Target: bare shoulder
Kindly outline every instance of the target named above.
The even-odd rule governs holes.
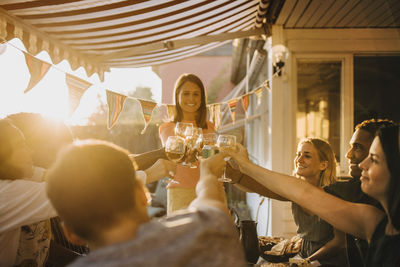
[[[159,132],[161,133],[165,130],[170,128],[174,128],[175,127],[175,123],[173,122],[166,122],[162,123],[159,127]]]

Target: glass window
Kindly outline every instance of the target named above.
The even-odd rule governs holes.
[[[341,81],[341,61],[331,62],[322,62],[298,61],[297,70],[297,82],[298,86],[297,97],[297,110],[296,115],[297,129],[297,142],[306,137],[318,137],[327,140],[331,145],[335,153],[338,163],[340,159],[340,103]]]
[[[396,121],[400,121],[400,111],[399,107],[400,91],[400,56],[354,56],[354,121],[355,125],[367,119],[376,118],[387,118]]]

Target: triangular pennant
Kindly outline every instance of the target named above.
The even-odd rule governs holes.
[[[66,74],[66,81],[69,91],[69,115],[71,115],[75,110],[78,106],[81,98],[84,93],[92,84],[84,80],[72,75],[68,74]]]
[[[267,90],[271,90],[270,86],[270,82],[267,80],[264,85]]]
[[[48,63],[38,59],[30,55],[31,54],[24,53],[27,66],[31,76],[30,79],[29,83],[27,87],[24,92],[25,93],[26,93],[32,89],[45,75],[49,69],[51,65]]]
[[[145,121],[145,126],[141,133],[144,134],[145,131],[151,118],[152,113],[154,109],[157,104],[154,102],[140,99],[136,99],[140,102],[142,109],[143,114]]]
[[[218,130],[220,126],[221,122],[221,104],[217,103],[218,104],[213,104],[209,105],[210,117],[210,121],[214,124],[215,128],[216,129]]]
[[[249,106],[249,94],[246,94],[242,96],[241,99],[242,105],[244,110],[246,114],[247,117],[247,114]]]
[[[175,105],[173,104],[166,104],[167,109],[168,117],[169,120],[173,120],[173,119],[175,115]]]
[[[125,100],[127,96],[123,95],[107,90],[106,90],[108,109],[108,116],[107,125],[108,129],[111,129],[114,125],[118,119],[121,112],[123,108]]]
[[[257,105],[258,107],[261,103],[262,97],[262,87],[259,88],[254,91],[255,95],[256,93],[257,99]]]
[[[227,103],[229,107],[232,120],[233,123],[235,123],[235,113],[237,104],[237,100],[236,98],[234,99],[228,100]]]

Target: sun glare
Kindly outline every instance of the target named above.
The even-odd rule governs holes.
[[[0,95],[0,117],[4,117],[9,114],[21,112],[35,112],[54,119],[63,121],[69,125],[86,124],[89,117],[97,108],[100,103],[98,95],[105,101],[105,89],[128,95],[129,91],[134,91],[137,86],[147,86],[151,88],[156,101],[159,102],[161,98],[161,81],[157,75],[149,68],[112,69],[110,73],[105,73],[105,82],[101,84],[97,74],[87,77],[85,72],[82,67],[72,71],[68,62],[64,60],[56,66],[52,65],[42,80],[28,92],[24,93],[30,79],[29,71],[26,65],[25,58],[21,50],[25,51],[24,44],[18,39],[13,39],[0,56],[0,80],[1,84]],[[85,92],[81,99],[80,104],[73,114],[69,116],[68,88],[65,79],[65,73],[72,74],[94,84]],[[47,53],[43,51],[35,57],[50,63],[52,61]]]

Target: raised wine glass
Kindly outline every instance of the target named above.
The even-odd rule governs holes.
[[[215,133],[207,133],[202,135],[203,145],[206,145],[215,146],[217,141],[218,135]]]
[[[183,158],[184,157],[186,148],[184,139],[178,136],[169,136],[166,142],[165,147],[165,152],[167,157],[172,161],[179,163]],[[174,183],[180,183],[170,178],[169,182]]]
[[[202,139],[201,138],[202,132],[202,128],[192,127],[187,127],[185,131],[185,133],[186,139],[185,137],[186,151],[183,165],[193,168],[197,168],[197,165],[193,164],[193,163],[197,161],[197,157],[199,152],[199,150],[197,146],[199,145],[198,140]]]
[[[178,122],[177,122],[174,130],[175,134],[176,135],[181,137],[184,138],[186,137],[185,134],[187,128],[193,128],[193,124],[192,123]]]
[[[201,140],[200,149],[201,147],[201,157],[204,158],[208,158],[218,153],[219,153],[219,149],[216,145],[216,143],[218,135],[215,133],[207,133],[202,135]]]
[[[235,149],[236,145],[236,136],[232,135],[228,135],[222,134],[223,135],[219,135],[217,141],[217,146],[220,148],[226,148]],[[225,170],[221,178],[218,179],[219,181],[224,182],[231,182],[232,180],[225,175]],[[225,161],[227,161],[231,158],[226,156]]]

